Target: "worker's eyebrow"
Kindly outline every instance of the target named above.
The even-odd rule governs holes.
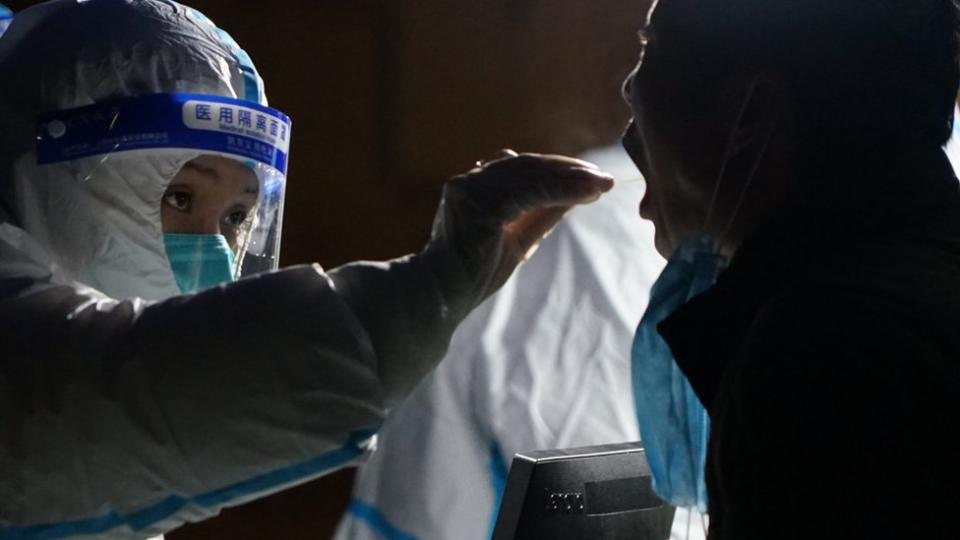
[[[220,175],[218,171],[214,168],[205,166],[194,161],[190,161],[184,164],[183,168],[192,170],[202,175],[210,177],[214,179],[220,179]]]
[[[183,168],[190,170],[215,181],[219,181],[223,179],[222,175],[216,168],[206,166],[196,161],[190,161],[183,165]],[[259,181],[255,172],[249,171],[251,176],[244,189],[245,194],[259,195]]]

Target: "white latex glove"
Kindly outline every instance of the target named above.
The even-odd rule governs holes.
[[[388,407],[405,397],[430,369],[443,357],[456,326],[477,306],[505,282],[516,267],[559,222],[572,205],[591,202],[613,187],[613,179],[592,164],[567,157],[525,154],[503,151],[499,157],[447,182],[435,220],[431,239],[421,253],[386,263],[354,263],[329,272],[337,292],[352,309],[369,335],[378,358],[378,372],[384,387],[384,401]]]
[[[463,317],[503,285],[519,263],[532,253],[541,240],[556,226],[573,205],[592,202],[614,186],[613,178],[587,162],[562,156],[530,154],[519,155],[509,150],[503,150],[496,158],[448,181],[435,220],[431,239],[423,253],[443,285],[448,307],[456,309]]]

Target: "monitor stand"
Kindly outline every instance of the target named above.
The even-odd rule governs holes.
[[[564,450],[528,452],[515,455],[508,477],[492,540],[580,540],[626,539],[637,540],[667,540],[670,536],[675,509],[659,498],[652,490],[650,470],[642,447],[638,442]]]

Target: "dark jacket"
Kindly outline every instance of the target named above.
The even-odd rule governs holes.
[[[886,173],[884,177],[837,195],[807,216],[772,226],[743,246],[715,287],[697,297],[658,327],[713,420],[707,471],[712,540],[775,539],[887,539],[960,538],[960,264],[960,198],[957,181],[941,153]]]

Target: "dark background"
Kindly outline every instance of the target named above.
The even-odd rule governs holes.
[[[353,260],[392,258],[418,249],[425,242],[444,179],[503,148],[571,154],[615,142],[628,117],[619,97],[619,85],[633,65],[638,48],[636,34],[650,0],[294,0],[267,2],[228,0],[186,0],[226,30],[250,53],[263,77],[271,105],[289,114],[295,124],[283,238],[283,264],[318,262],[328,268]],[[168,535],[169,540],[329,538],[348,500],[353,471],[343,471],[278,495],[223,512],[221,516]],[[37,2],[0,0],[15,11]]]

